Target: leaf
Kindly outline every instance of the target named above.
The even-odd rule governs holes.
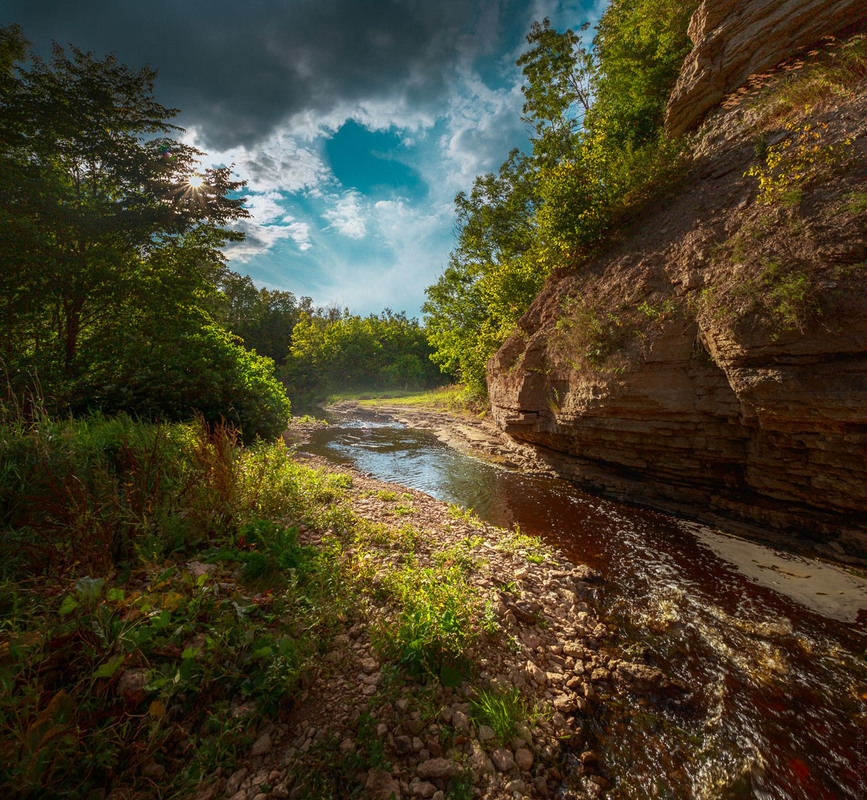
[[[107,600],[115,602],[120,602],[124,600],[125,594],[124,590],[119,588],[110,588],[107,593]]]
[[[458,669],[454,665],[447,663],[443,663],[440,672],[440,680],[443,686],[451,688],[459,687],[462,683],[463,677]]]
[[[191,659],[195,658],[199,651],[199,648],[187,647],[182,651],[181,658],[184,660]]]
[[[69,614],[80,606],[79,602],[73,595],[67,595],[63,600],[60,606],[58,613],[62,616],[68,615]]]
[[[113,676],[121,664],[125,660],[125,656],[122,655],[115,658],[111,659],[106,663],[97,668],[92,675],[93,678],[109,678]]]
[[[157,700],[155,700],[150,703],[148,714],[155,719],[161,719],[166,713],[166,707],[164,702]]]

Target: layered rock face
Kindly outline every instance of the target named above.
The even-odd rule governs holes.
[[[537,460],[583,485],[630,500],[674,510],[751,535],[779,540],[855,562],[867,560],[867,214],[857,202],[867,182],[867,83],[860,84],[848,99],[800,121],[822,131],[822,146],[846,148],[847,166],[807,186],[799,204],[775,207],[758,204],[756,180],[743,175],[756,160],[756,136],[778,142],[783,135],[783,120],[757,131],[740,107],[718,112],[702,129],[692,170],[684,186],[670,198],[646,208],[618,233],[618,240],[606,254],[577,271],[551,280],[519,323],[519,328],[487,365],[493,417],[516,441],[531,446]]]
[[[867,4],[862,0],[715,0],[705,0],[692,18],[688,34],[695,47],[686,60],[668,106],[666,124],[671,135],[679,136],[698,125],[708,110],[716,106],[726,95],[742,86],[751,75],[775,66],[799,50],[818,43],[823,37],[864,26],[867,22]]]

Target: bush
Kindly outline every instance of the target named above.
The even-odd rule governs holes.
[[[272,360],[243,348],[236,337],[212,323],[200,326],[191,325],[174,337],[164,337],[153,343],[138,336],[127,343],[119,369],[106,365],[80,391],[82,406],[96,406],[107,413],[120,410],[149,419],[187,420],[199,414],[211,424],[224,421],[240,430],[244,441],[248,443],[257,438],[273,439],[286,429],[290,413],[290,404],[281,384],[274,377]]]

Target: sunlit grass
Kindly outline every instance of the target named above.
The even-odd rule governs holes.
[[[328,403],[333,404],[342,401],[353,401],[364,407],[375,407],[385,405],[412,406],[477,413],[484,413],[485,405],[473,393],[469,388],[461,383],[423,391],[395,390],[372,391],[349,390],[329,395]]]

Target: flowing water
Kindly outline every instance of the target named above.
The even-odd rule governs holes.
[[[394,423],[332,416],[330,426],[317,432],[305,449],[338,464],[350,464],[383,481],[396,482],[471,509],[489,523],[541,536],[576,560],[599,569],[606,579],[604,604],[609,622],[619,626],[621,653],[638,652],[693,690],[689,702],[661,707],[636,698],[615,695],[586,726],[615,785],[609,794],[619,798],[665,798],[794,800],[867,799],[867,581],[818,562],[776,552],[664,514],[584,494],[567,482],[508,471],[456,452],[428,433]]]

